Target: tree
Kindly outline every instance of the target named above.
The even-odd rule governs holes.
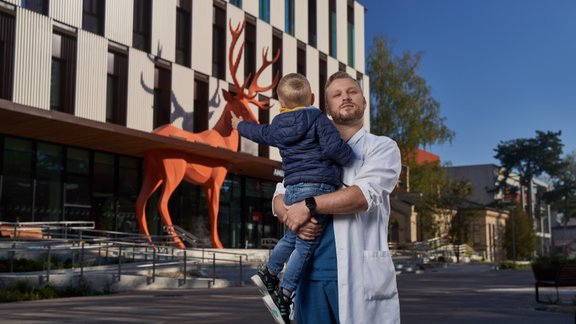
[[[552,208],[563,215],[562,223],[565,227],[570,218],[576,218],[576,151],[571,152],[573,153],[567,155],[563,161],[563,167],[556,177],[553,181],[553,189],[543,194],[543,199],[550,204]]]
[[[464,204],[466,200],[472,193],[472,186],[466,181],[451,181],[445,174],[445,170],[437,163],[424,163],[419,165],[416,164],[410,168],[410,191],[421,192],[421,199],[417,202],[416,207],[419,215],[420,235],[419,240],[446,235],[454,228],[460,225],[465,226],[464,222],[454,222],[454,214]]]
[[[414,55],[406,51],[401,57],[393,56],[390,42],[381,36],[376,36],[369,51],[367,61],[367,72],[370,78],[371,98],[371,106],[375,108],[371,114],[371,131],[376,134],[388,136],[396,140],[401,151],[404,162],[411,165],[417,148],[433,144],[439,144],[452,141],[454,134],[445,124],[446,119],[440,116],[440,103],[432,97],[430,88],[424,79],[417,74],[422,56],[418,53]]]
[[[532,221],[523,210],[521,206],[518,203],[510,215],[510,218],[506,224],[506,229],[504,246],[506,250],[508,259],[517,260],[530,260],[537,247],[537,240]]]
[[[533,218],[532,207],[532,182],[534,178],[545,173],[554,178],[563,168],[563,162],[561,158],[563,144],[560,139],[561,131],[555,132],[549,131],[545,132],[537,130],[535,138],[522,138],[506,141],[501,141],[495,150],[496,154],[494,157],[499,160],[503,169],[503,178],[499,180],[498,187],[500,189],[506,187],[506,183],[512,172],[516,172],[520,178],[520,186],[528,188],[528,212],[530,217]]]

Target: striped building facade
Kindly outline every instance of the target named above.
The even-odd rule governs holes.
[[[280,157],[277,150],[242,139],[238,153],[200,143],[191,143],[150,133],[154,128],[169,123],[192,133],[212,128],[220,117],[226,103],[221,90],[236,91],[227,61],[231,40],[229,25],[235,26],[245,20],[246,25],[242,38],[246,43],[237,76],[241,81],[262,66],[262,49],[269,48],[268,59],[280,49],[281,59],[262,74],[258,84],[271,84],[274,73],[298,72],[307,76],[318,99],[317,106],[324,106],[323,86],[328,76],[341,69],[359,79],[367,98],[369,93],[369,80],[365,74],[364,7],[354,0],[255,0],[233,1],[211,0],[35,0],[0,0],[0,221],[39,221],[94,220],[99,229],[117,231],[137,232],[134,205],[142,180],[143,153],[152,148],[170,148],[190,152],[199,156],[227,160],[230,166],[220,202],[219,233],[225,248],[258,247],[262,238],[280,238],[283,230],[271,213],[270,199],[276,182],[282,180]],[[207,209],[202,188],[183,182],[169,201],[173,222],[202,238],[209,237]],[[259,96],[270,101],[272,108],[266,111],[251,107],[261,123],[267,123],[278,114],[278,104],[271,89]],[[162,230],[155,204],[155,195],[148,204],[148,223],[153,233],[160,234]],[[365,125],[369,125],[368,112]]]

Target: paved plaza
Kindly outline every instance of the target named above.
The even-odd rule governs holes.
[[[256,288],[248,285],[243,287],[204,289],[185,289],[141,291],[104,296],[71,298],[0,304],[0,323],[196,323],[200,324],[223,323],[273,323]],[[483,323],[494,324],[563,324],[574,323],[574,314],[566,311],[536,310],[532,275],[530,271],[502,270],[494,271],[488,266],[452,265],[448,268],[417,274],[398,275],[403,324],[423,324],[432,323],[455,324]],[[573,297],[576,292],[563,293],[565,298]]]

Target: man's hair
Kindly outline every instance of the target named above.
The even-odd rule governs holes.
[[[312,93],[310,85],[306,77],[298,73],[289,73],[280,80],[277,87],[277,91],[279,98],[283,101],[286,108],[292,108],[300,106],[309,106]]]
[[[361,89],[360,85],[356,79],[346,72],[342,71],[337,71],[330,76],[326,82],[324,89],[325,90],[327,89],[334,80],[341,79],[348,79],[353,80]]]

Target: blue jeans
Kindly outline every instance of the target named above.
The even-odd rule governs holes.
[[[312,255],[320,240],[320,236],[312,241],[306,241],[299,238],[288,228],[283,238],[277,243],[270,256],[267,267],[270,272],[276,274],[280,273],[283,268],[285,262],[287,262],[282,282],[280,286],[291,291],[295,290],[300,280],[303,270],[305,270]],[[288,205],[301,201],[307,198],[335,191],[336,187],[332,185],[320,183],[300,183],[293,185],[287,185],[285,195],[284,202]],[[316,215],[315,217],[322,226],[326,225],[329,215]]]

